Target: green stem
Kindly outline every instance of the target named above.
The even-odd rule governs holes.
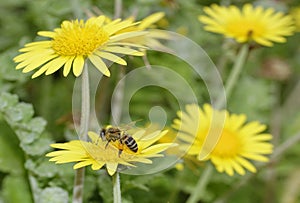
[[[89,83],[88,68],[86,63],[85,63],[82,75],[81,96],[82,94],[81,103],[81,119],[79,136],[80,140],[84,140],[83,141],[87,140],[87,135],[89,123],[90,107],[90,96]],[[72,203],[82,203],[83,197],[84,178],[85,172],[85,168],[81,168],[76,170],[74,182],[73,193],[73,198]]]
[[[114,13],[115,13],[114,16],[115,19],[120,18],[122,13],[122,7],[123,3],[122,0],[115,0]]]
[[[232,91],[234,87],[237,83],[238,79],[246,60],[248,53],[248,48],[249,50],[248,44],[244,44],[241,48],[238,54],[237,53],[237,58],[232,69],[228,78],[225,85],[226,97],[226,98],[225,98],[221,97],[220,96],[216,102],[216,107],[220,108],[224,107],[226,103],[226,99],[227,98],[230,98]],[[212,174],[212,168],[213,168],[211,164],[209,164],[203,172],[201,177],[199,179],[195,188],[193,192],[187,201],[187,203],[195,203],[200,199],[202,198],[205,193],[206,187]]]
[[[80,131],[80,140],[82,140],[86,141],[87,139],[87,134],[89,125],[90,107],[90,94],[89,81],[88,68],[87,63],[85,63],[82,75],[82,85],[81,96],[82,94],[81,103],[81,112]]]
[[[116,203],[120,203],[122,202],[121,197],[120,181],[120,179],[119,172],[116,172],[113,176],[112,178],[113,182],[113,193],[114,201],[112,202]]]
[[[230,98],[232,91],[237,82],[242,69],[245,63],[248,53],[249,48],[248,44],[246,44],[242,46],[237,56],[237,58],[232,69],[228,78],[225,85],[226,97],[227,98]],[[220,108],[224,107],[226,100],[224,100],[225,98],[219,98],[216,103],[216,105],[219,109]]]
[[[206,187],[212,174],[213,170],[213,168],[211,164],[208,164],[202,173],[202,174],[198,181],[196,186],[195,187],[193,192],[186,202],[187,203],[197,203],[199,199],[200,199],[205,195]]]
[[[83,192],[84,182],[85,168],[79,168],[81,169],[77,169],[75,174],[74,183],[73,192],[72,203],[82,203],[83,201]]]

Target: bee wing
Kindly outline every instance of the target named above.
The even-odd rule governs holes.
[[[133,121],[127,124],[121,124],[119,127],[120,130],[125,131],[129,130],[135,127],[135,125],[137,122],[142,120],[143,119],[138,119],[140,120]]]

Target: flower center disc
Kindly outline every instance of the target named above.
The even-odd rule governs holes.
[[[77,21],[71,22],[64,22],[60,29],[55,30],[56,34],[52,41],[53,44],[52,47],[56,52],[58,54],[64,56],[75,56],[79,55],[84,56],[88,56],[96,50],[102,45],[109,40],[109,34],[102,28],[96,24],[88,23],[90,24],[86,24],[82,21]]]
[[[260,36],[264,34],[265,33],[265,29],[263,25],[258,21],[254,21],[248,20],[246,20],[244,19],[239,21],[235,20],[231,21],[233,22],[228,23],[227,28],[230,32],[234,33],[234,35],[235,37],[240,36],[247,36],[248,39],[245,40],[247,40],[251,39],[253,35]]]
[[[218,142],[212,152],[213,155],[218,155],[222,157],[230,157],[235,155],[238,154],[240,146],[240,145],[239,141],[237,137],[234,133],[230,132],[225,129],[223,129],[222,134],[219,139]]]

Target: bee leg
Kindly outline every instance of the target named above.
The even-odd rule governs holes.
[[[98,137],[95,144],[98,145],[99,141],[99,137]]]
[[[121,145],[120,146],[118,154],[119,158],[123,150],[124,144],[122,138],[119,140]]]
[[[123,149],[119,149],[118,155],[120,158],[121,152],[122,154]]]
[[[106,149],[110,142],[111,141],[107,141],[106,146],[105,144],[105,149]]]

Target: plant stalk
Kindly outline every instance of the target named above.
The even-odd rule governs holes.
[[[112,202],[116,203],[120,203],[122,202],[121,197],[120,181],[120,179],[119,172],[116,172],[113,176],[112,178],[113,182],[113,195],[114,199],[113,197],[114,201]]]
[[[122,11],[122,3],[123,5],[122,0],[115,0],[114,13],[115,13],[114,18],[116,19],[121,17]]]
[[[89,125],[90,105],[90,96],[89,83],[88,68],[87,63],[85,63],[82,75],[81,94],[81,119],[80,124],[79,139],[83,141],[87,141],[87,134]],[[76,170],[74,182],[72,203],[82,203],[83,199],[84,178],[85,172],[85,168],[81,168]]]
[[[238,54],[237,53],[237,58],[231,71],[229,76],[226,81],[225,88],[226,94],[226,98],[230,98],[232,92],[234,87],[236,84],[239,78],[239,76],[245,63],[246,59],[248,54],[249,46],[248,44],[244,44],[241,48]],[[227,101],[222,98],[219,98],[216,103],[216,107],[220,108],[224,108]]]
[[[195,187],[193,192],[186,202],[187,203],[197,203],[199,199],[201,199],[205,194],[206,187],[212,174],[213,170],[213,168],[211,164],[208,164],[202,173],[202,174],[198,181],[196,186]]]

